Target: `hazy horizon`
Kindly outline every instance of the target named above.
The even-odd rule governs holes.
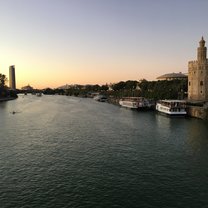
[[[14,0],[0,1],[1,46],[0,49],[0,73],[5,74],[8,78],[9,65],[16,65],[16,73],[17,89],[29,84],[35,88],[58,87],[67,84],[103,84],[129,80],[139,80],[144,78],[148,80],[154,80],[159,76],[166,73],[179,72],[187,73],[188,68],[188,61],[196,59],[196,50],[202,35],[207,42],[208,40],[208,28],[205,27],[204,21],[208,19],[208,1],[202,0],[177,0],[173,1],[161,0],[156,1],[152,0],[104,0],[22,0],[18,1]]]

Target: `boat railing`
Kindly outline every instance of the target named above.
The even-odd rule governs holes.
[[[164,106],[171,108],[186,108],[186,103],[184,102],[170,102],[160,101],[159,103],[163,105]]]
[[[142,102],[146,101],[147,100],[143,97],[124,97],[122,98],[121,99],[121,100],[126,101],[134,101],[139,102],[137,101]]]

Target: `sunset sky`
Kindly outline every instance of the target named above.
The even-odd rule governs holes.
[[[208,42],[208,0],[0,0],[0,73],[8,75],[8,70],[10,65],[16,65],[16,73],[17,87],[20,88],[28,84],[36,88],[41,88],[50,87],[54,88],[66,84],[102,84],[130,80],[139,80],[143,78],[150,80],[154,80],[162,74],[176,72],[187,72],[187,61],[196,59],[196,49],[201,36]]]

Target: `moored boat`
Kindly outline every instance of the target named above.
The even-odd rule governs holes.
[[[143,97],[123,97],[123,98],[119,100],[119,104],[123,107],[134,109],[146,109],[151,108],[151,105],[147,99]]]
[[[107,97],[104,95],[98,95],[94,97],[94,100],[101,102],[106,102],[107,101]]]
[[[185,116],[187,114],[186,109],[186,101],[182,100],[161,100],[157,102],[156,106],[156,110],[159,112],[172,116]]]

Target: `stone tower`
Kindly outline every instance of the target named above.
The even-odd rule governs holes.
[[[208,101],[208,60],[206,56],[207,54],[207,49],[205,46],[205,42],[203,38],[203,36],[200,42],[199,41],[199,46],[197,50],[197,60],[195,61],[190,61],[188,64],[188,98],[189,100],[198,101]]]
[[[16,86],[15,71],[15,66],[13,65],[9,67],[9,85],[10,89],[15,90],[16,90]]]

